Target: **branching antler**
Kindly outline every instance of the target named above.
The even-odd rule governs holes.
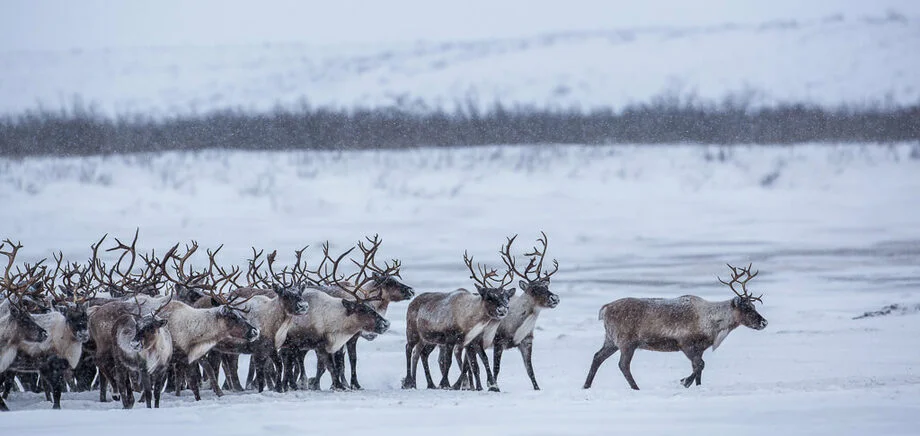
[[[726,264],[732,272],[732,276],[731,280],[727,282],[718,277],[717,277],[720,282],[730,287],[730,288],[737,296],[750,301],[757,301],[762,303],[761,299],[762,295],[755,297],[746,289],[746,283],[758,275],[759,270],[751,273],[752,262],[747,268],[739,267],[735,267],[729,264]],[[737,282],[741,287],[741,291],[740,293],[733,287]]]
[[[498,273],[496,269],[489,269],[485,266],[477,263],[476,269],[473,266],[473,258],[468,256],[468,252],[464,251],[463,258],[464,262],[467,266],[471,273],[470,278],[476,282],[480,287],[485,288],[501,289],[508,285],[512,282],[515,273],[510,269],[506,271],[505,275],[501,279],[497,279]],[[498,283],[498,287],[493,285],[489,282]]]
[[[545,232],[541,231],[541,236],[537,241],[538,245],[543,245],[541,250],[536,244],[533,248],[533,252],[525,253],[525,256],[531,256],[532,260],[537,260],[537,264],[534,271],[536,276],[534,280],[539,279],[547,279],[558,271],[559,265],[557,260],[553,260],[554,269],[550,272],[544,273],[542,269],[543,268],[543,264],[548,246],[548,238]],[[541,273],[543,274],[541,278]]]

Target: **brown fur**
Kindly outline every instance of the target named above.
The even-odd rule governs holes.
[[[709,347],[716,349],[730,332],[741,324],[759,330],[765,328],[768,322],[755,310],[752,302],[742,297],[720,302],[711,302],[695,296],[686,295],[675,299],[647,298],[626,298],[617,300],[602,307],[598,316],[604,323],[606,332],[604,344],[594,357],[584,388],[590,388],[599,366],[616,351],[621,351],[619,366],[631,389],[639,389],[631,373],[630,362],[636,349],[666,352],[682,351],[692,362],[693,373],[680,381],[687,388],[694,382],[701,385],[701,375],[704,365],[702,354]]]

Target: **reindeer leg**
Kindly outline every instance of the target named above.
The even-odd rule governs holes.
[[[483,363],[483,365],[487,378],[488,390],[491,392],[501,392],[497,385],[497,382],[492,372],[488,357],[483,347],[481,342],[478,342],[476,346],[476,350],[479,356]],[[493,348],[497,346],[497,344],[493,344]]]
[[[210,381],[210,385],[212,390],[218,398],[224,395],[220,387],[218,376],[209,359],[200,359],[199,363],[204,372],[208,377]]]
[[[357,351],[356,349],[359,335],[355,335],[352,339],[347,342],[347,351],[349,359],[351,371],[351,389],[358,390],[362,390],[357,378],[356,363],[357,365]]]
[[[167,367],[165,378],[165,389],[167,392],[172,391],[175,389],[176,382],[176,378],[175,371],[172,364]]]
[[[161,392],[163,391],[166,378],[166,371],[160,368],[156,373],[152,375],[152,379],[154,404],[155,409],[160,407]]]
[[[587,378],[583,387],[585,389],[589,389],[591,386],[598,370],[602,363],[611,356],[618,351],[618,347],[611,341],[605,339],[605,343],[599,351],[595,353]]]
[[[296,351],[293,349],[285,347],[279,351],[279,356],[282,362],[282,383],[286,390],[297,390],[298,388],[296,381],[295,371],[296,365],[295,361]]]
[[[344,372],[345,358],[345,354],[346,352],[343,346],[343,348],[339,350],[332,354],[334,366],[333,366],[336,370],[341,369],[341,372],[332,373],[334,372],[331,368],[330,371],[333,375],[337,375],[339,378],[339,384],[347,389],[348,384],[345,378]]]
[[[475,341],[468,346],[466,351],[470,364],[470,368],[474,378],[475,384],[475,390],[482,391],[483,389],[481,382],[479,365],[477,357],[477,352],[478,346],[476,345],[477,341]]]
[[[423,347],[421,351],[421,359],[426,378],[427,389],[436,389],[437,387],[434,383],[432,377],[429,365],[429,357],[431,353],[435,349],[435,345],[428,344]]]
[[[201,376],[199,371],[195,371],[198,369],[198,365],[194,363],[190,363],[187,367],[187,371],[189,382],[189,386],[193,393],[194,397],[196,401],[200,401],[201,397],[200,394],[200,390]]]
[[[224,366],[224,372],[231,390],[237,392],[241,392],[244,390],[239,377],[239,355],[229,355],[225,355],[222,363]]]
[[[283,368],[283,362],[277,350],[272,347],[269,351],[269,356],[270,362],[274,367],[274,391],[280,393],[285,391],[285,386],[282,380]]]
[[[469,379],[470,375],[468,371],[468,359],[464,359],[463,352],[464,348],[462,344],[457,344],[452,346],[453,353],[461,372],[459,377],[452,387],[453,390],[460,390],[466,385],[468,386],[471,381]]]
[[[246,383],[245,390],[251,390],[255,389],[256,385],[256,381],[257,373],[258,369],[254,362],[251,356],[249,364]]]
[[[703,351],[699,350],[698,347],[681,348],[684,353],[692,363],[692,371],[691,375],[681,380],[681,384],[686,388],[689,388],[694,381],[699,385],[701,384],[701,374],[705,364],[702,358]]]
[[[147,409],[152,408],[152,387],[150,373],[142,368],[139,372],[139,375],[143,389],[142,399],[146,404]]]
[[[186,379],[186,372],[187,364],[180,359],[176,359],[176,361],[173,365],[173,371],[174,381],[173,386],[175,390],[175,396],[178,397],[181,395],[181,391]]]
[[[632,389],[639,390],[639,389],[631,373],[630,364],[633,356],[636,349],[635,345],[630,344],[622,349],[619,363],[619,367],[624,376]]]
[[[108,402],[107,397],[108,382],[110,378],[109,371],[102,366],[99,366],[99,385],[100,383],[99,401],[103,403]]]
[[[541,390],[535,378],[532,362],[532,350],[533,346],[532,341],[533,340],[532,336],[529,336],[523,340],[518,347],[521,353],[524,363],[526,372],[532,383],[534,390]]]
[[[309,381],[307,374],[305,370],[305,360],[309,350],[297,350],[295,363],[297,364],[297,368],[299,372],[298,381],[303,386],[307,386]]]
[[[412,342],[407,342],[405,349],[406,359],[406,375],[402,382],[402,389],[412,389],[416,388],[416,384],[415,375],[413,370],[413,366],[412,362],[414,357],[414,351],[417,344]]]
[[[325,373],[326,368],[326,364],[324,358],[328,357],[328,354],[318,349],[315,351],[317,358],[317,363],[315,377],[308,380],[309,389],[314,390],[321,390],[320,385],[321,376]]]

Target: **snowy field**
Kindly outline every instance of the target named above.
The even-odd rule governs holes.
[[[0,114],[18,114],[24,110],[70,108],[79,102],[107,115],[143,114],[172,115],[227,109],[268,110],[278,107],[298,108],[303,104],[340,108],[396,106],[411,110],[490,108],[496,103],[544,108],[621,108],[631,103],[647,103],[664,94],[689,102],[719,102],[728,96],[757,105],[804,102],[821,105],[916,104],[920,97],[916,71],[920,70],[920,3],[909,1],[772,1],[768,3],[717,0],[628,2],[588,1],[560,3],[463,1],[452,6],[418,1],[385,2],[380,5],[273,2],[253,8],[240,3],[204,2],[179,6],[172,0],[147,9],[134,3],[95,5],[62,1],[53,9],[22,1],[0,20],[0,62]]]
[[[333,152],[163,154],[81,159],[57,158],[0,161],[0,232],[24,243],[23,260],[34,260],[60,248],[67,257],[83,259],[91,242],[105,232],[126,237],[139,225],[142,245],[159,249],[194,238],[207,247],[225,242],[224,261],[241,262],[251,246],[277,248],[290,259],[290,250],[329,238],[338,248],[378,231],[384,239],[383,255],[403,259],[405,281],[421,292],[469,286],[460,257],[464,249],[493,264],[504,236],[515,233],[530,241],[543,229],[550,237],[550,254],[562,264],[552,286],[563,300],[557,309],[543,311],[536,330],[534,364],[543,391],[532,392],[517,351],[504,354],[500,393],[403,391],[405,304],[391,307],[392,329],[373,342],[361,342],[360,376],[365,392],[234,393],[218,399],[207,393],[201,402],[167,396],[162,410],[121,410],[113,403],[96,403],[97,393],[64,394],[63,411],[53,411],[39,394],[12,394],[9,413],[0,415],[4,435],[93,434],[126,427],[134,436],[210,432],[225,434],[367,434],[373,431],[404,434],[496,434],[511,435],[627,433],[656,434],[917,434],[920,409],[920,313],[920,143],[885,146],[708,147],[684,146],[588,147],[583,146],[515,147],[341,153]],[[637,352],[632,368],[642,391],[630,391],[613,358],[602,367],[591,391],[581,389],[591,359],[604,337],[596,312],[602,304],[624,296],[677,296],[690,293],[713,299],[727,299],[732,293],[715,280],[727,263],[752,263],[762,271],[751,287],[765,296],[760,311],[771,323],[761,332],[740,328],[715,352],[707,352],[703,386],[685,389],[677,383],[690,372],[690,363],[679,353]],[[893,304],[906,306],[904,313],[854,320],[856,316]]]

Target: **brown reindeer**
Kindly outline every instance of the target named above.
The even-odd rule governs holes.
[[[463,258],[477,289],[476,295],[463,288],[447,293],[430,292],[418,295],[409,305],[407,312],[406,376],[403,380],[403,389],[416,388],[416,373],[418,361],[421,357],[428,388],[435,388],[430,372],[427,357],[435,347],[441,346],[440,368],[442,375],[440,387],[451,388],[447,378],[450,365],[450,349],[454,351],[461,369],[461,377],[452,388],[459,389],[465,377],[476,376],[477,388],[481,390],[481,384],[478,380],[478,366],[474,349],[468,348],[472,342],[481,336],[486,328],[504,318],[508,312],[509,299],[515,294],[515,288],[505,289],[511,282],[513,274],[510,270],[499,280],[497,271],[480,265],[474,269],[472,260],[465,251]],[[490,376],[491,371],[486,371],[490,382],[494,383]],[[465,349],[467,358],[460,359]]]
[[[366,239],[369,245],[364,245],[363,241],[359,242],[358,247],[369,261],[366,267],[371,273],[361,278],[361,283],[351,283],[345,284],[353,290],[358,288],[366,294],[379,295],[379,298],[368,302],[381,316],[385,317],[390,303],[395,302],[407,301],[414,296],[414,289],[402,283],[400,273],[401,263],[395,259],[390,263],[386,261],[383,267],[377,265],[374,258],[382,241],[377,234],[373,238],[367,237]],[[362,333],[355,336],[346,343],[345,350],[348,354],[351,371],[350,388],[358,390],[362,389],[357,378],[357,343],[360,336],[368,341],[376,339],[376,334],[370,333]],[[317,288],[335,297],[354,300],[353,293],[343,291],[337,286],[318,286]],[[344,350],[335,354],[336,364],[344,369]],[[328,246],[324,246],[324,253],[327,254]],[[346,384],[346,380],[342,380],[342,384]]]
[[[343,365],[333,355],[342,351],[346,343],[358,334],[382,334],[388,330],[389,322],[370,304],[382,298],[380,291],[370,294],[365,291],[374,277],[367,273],[373,254],[365,253],[364,262],[352,261],[360,269],[348,277],[338,275],[340,262],[355,249],[351,247],[332,262],[330,273],[328,264],[324,273],[320,273],[318,281],[324,287],[336,287],[337,291],[347,294],[350,298],[341,298],[330,295],[330,290],[309,286],[303,295],[311,307],[307,314],[294,316],[294,325],[288,333],[288,339],[282,351],[284,358],[284,385],[293,387],[295,367],[304,376],[303,357],[306,350],[315,350],[318,358],[316,375],[307,383],[310,389],[319,389],[320,378],[328,368],[332,377],[332,388],[337,391],[346,389]],[[320,267],[330,258],[327,242],[324,246],[324,260]]]
[[[761,302],[761,296],[754,297],[745,287],[759,272],[750,273],[751,265],[746,268],[737,268],[729,265],[732,277],[728,282],[718,279],[737,295],[728,301],[711,302],[696,296],[687,295],[673,299],[651,298],[623,298],[603,306],[599,313],[599,319],[604,321],[606,332],[604,344],[595,355],[583,388],[590,388],[597,371],[601,364],[617,351],[621,351],[619,367],[632,389],[639,389],[631,373],[630,363],[636,349],[667,352],[681,351],[691,360],[693,373],[680,381],[687,388],[693,383],[700,385],[704,362],[702,358],[703,352],[711,346],[714,351],[733,329],[741,325],[757,330],[763,330],[768,323],[755,309],[754,302]],[[735,283],[740,285],[741,292],[734,288]]]

